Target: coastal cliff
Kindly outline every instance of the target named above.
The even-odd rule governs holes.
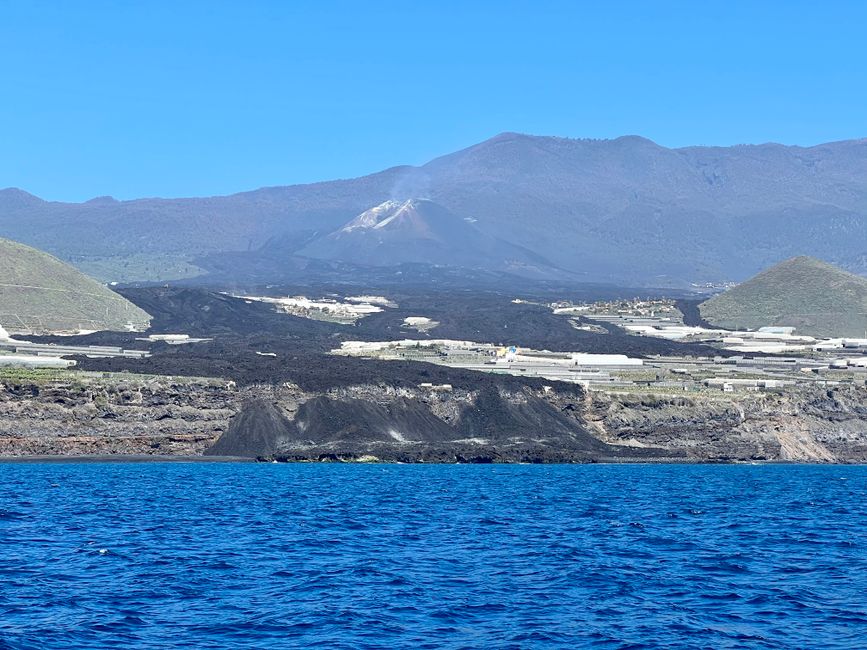
[[[231,418],[240,410],[241,397],[228,382],[209,379],[104,375],[100,373],[63,374],[37,371],[4,377],[0,382],[0,456],[63,455],[198,455],[215,442],[226,429]]]
[[[0,381],[0,456],[65,455],[111,455],[242,456],[292,461],[333,460],[420,462],[562,462],[685,461],[714,462],[759,461],[862,462],[867,460],[867,389],[863,385],[793,389],[785,393],[671,394],[588,392],[569,384],[406,388],[380,384],[362,384],[317,391],[304,390],[295,384],[237,386],[224,380],[92,373],[24,373]]]
[[[681,450],[690,458],[701,461],[775,460],[821,462],[862,462],[867,459],[867,386],[842,385],[833,387],[792,388],[784,393],[740,393],[733,396],[673,396],[624,394],[597,392],[590,393],[585,404],[584,416],[602,440],[610,443]]]

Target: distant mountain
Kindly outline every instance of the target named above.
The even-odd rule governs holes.
[[[105,278],[123,280],[191,275],[213,267],[228,267],[219,256],[241,254],[260,273],[267,258],[287,259],[337,250],[329,236],[367,210],[382,203],[424,197],[472,224],[480,234],[523,248],[580,279],[660,286],[712,281],[741,280],[774,263],[801,253],[823,258],[858,273],[867,273],[867,139],[803,147],[773,144],[669,149],[634,135],[610,140],[577,140],[506,133],[469,148],[436,159],[420,167],[397,167],[362,178],[258,190],[224,197],[193,199],[143,199],[119,202],[107,197],[80,204],[48,203],[19,190],[0,190],[0,234],[36,245]],[[239,263],[234,271],[240,280],[249,268]]]
[[[42,334],[83,330],[128,330],[131,326],[141,330],[147,327],[150,316],[121,296],[67,264],[45,253],[12,241],[0,239],[0,326],[12,333],[29,333]]]
[[[363,266],[396,266],[409,263],[486,269],[531,276],[555,276],[564,274],[541,256],[478,230],[472,224],[474,220],[460,217],[435,202],[424,199],[409,199],[405,201],[388,200],[365,211],[333,232],[314,241],[298,251],[299,255],[313,258],[335,260]]]
[[[780,263],[749,280],[701,304],[699,308],[703,318],[712,324],[731,329],[756,329],[763,326],[794,326],[798,333],[816,336],[867,337],[867,278],[854,275],[817,259],[801,256]]]

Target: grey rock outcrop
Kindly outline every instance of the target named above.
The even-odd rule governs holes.
[[[449,390],[397,387],[381,384],[358,384],[319,392],[306,391],[293,384],[249,386],[241,389],[221,380],[88,375],[6,379],[0,385],[0,456],[67,455],[225,455],[294,460],[371,460],[406,462],[684,462],[790,461],[803,462],[867,462],[867,387],[854,385],[797,387],[780,394],[709,394],[659,395],[628,393],[585,392],[573,385],[557,384],[541,388],[456,386]]]

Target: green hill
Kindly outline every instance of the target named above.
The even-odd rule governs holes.
[[[11,333],[32,333],[36,334],[85,330],[111,330],[144,329],[148,326],[150,318],[148,314],[118,294],[69,265],[48,254],[10,240],[0,239],[0,324]]]
[[[731,329],[756,329],[763,326],[793,326],[798,333],[822,337],[864,337],[867,330],[867,278],[855,275],[816,259],[802,256],[790,259],[760,273],[748,281],[710,299],[700,305],[701,316],[707,321],[718,326]]]

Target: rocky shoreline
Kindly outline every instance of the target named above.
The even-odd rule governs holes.
[[[444,391],[383,384],[361,384],[311,391],[294,384],[236,386],[233,382],[216,379],[147,376],[104,373],[72,373],[66,376],[5,378],[0,385],[0,458],[162,459],[169,458],[249,458],[294,462],[322,461],[464,463],[689,462],[792,462],[857,463],[867,461],[867,387],[850,386],[800,388],[777,394],[672,394],[587,392],[572,384],[530,385],[458,385]]]
[[[96,454],[92,455],[42,455],[20,456],[0,456],[0,463],[72,463],[76,464],[99,463],[209,463],[213,464],[232,463],[246,463],[257,462],[255,458],[241,457],[207,456],[144,455],[134,454],[130,455],[122,454]]]

